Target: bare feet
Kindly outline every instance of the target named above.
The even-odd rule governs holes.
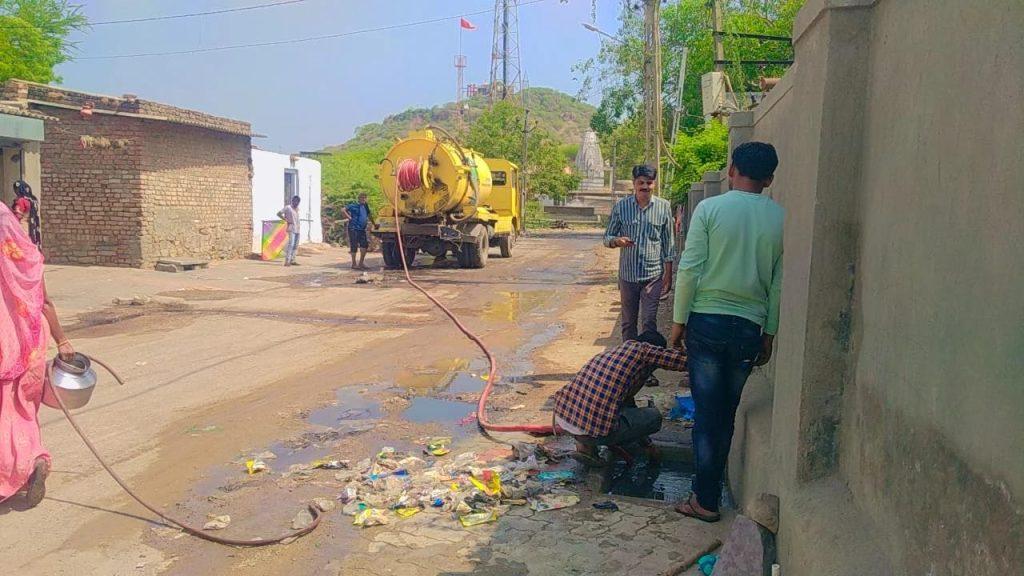
[[[27,483],[27,490],[26,499],[29,506],[34,507],[38,505],[44,497],[46,492],[45,481],[49,473],[49,464],[44,458],[39,458],[35,461],[34,470]]]
[[[691,493],[689,498],[679,503],[675,507],[676,511],[686,516],[710,523],[717,522],[721,517],[720,513],[707,510],[701,506],[695,495]]]

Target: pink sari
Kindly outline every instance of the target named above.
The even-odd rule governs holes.
[[[50,455],[41,445],[38,411],[42,396],[46,370],[46,356],[49,327],[43,315],[44,293],[42,255],[9,209],[0,202],[0,501],[7,499],[22,488],[32,473],[36,459],[41,457],[49,461]]]

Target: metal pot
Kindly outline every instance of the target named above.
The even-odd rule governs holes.
[[[60,409],[60,404],[54,395],[59,395],[65,407],[69,409],[76,409],[85,406],[90,399],[97,380],[97,376],[91,365],[89,358],[77,352],[71,361],[64,361],[58,356],[50,363],[47,381],[45,386],[42,400],[44,404],[53,408]]]

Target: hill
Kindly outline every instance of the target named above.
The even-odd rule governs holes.
[[[596,108],[569,95],[549,88],[536,87],[525,89],[524,96],[532,118],[552,134],[560,143],[570,145],[578,144]],[[405,136],[409,131],[432,123],[452,132],[456,129],[456,103],[449,102],[430,108],[414,108],[386,117],[382,122],[363,125],[356,129],[356,135],[345,143],[324,148],[323,152],[337,152],[352,148],[377,148],[383,144],[390,144],[397,138]],[[476,96],[464,102],[468,107],[465,114],[467,124],[473,122],[488,106],[488,99],[484,96]]]

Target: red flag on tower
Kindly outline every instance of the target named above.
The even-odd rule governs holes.
[[[460,18],[460,28],[468,30],[475,30],[477,27],[470,22],[470,21],[463,17],[464,18]]]

